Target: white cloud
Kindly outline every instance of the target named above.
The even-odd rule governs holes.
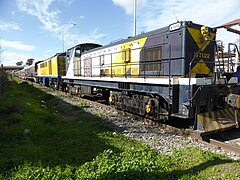
[[[134,0],[112,0],[114,4],[119,6],[123,8],[124,8],[125,12],[129,15],[133,14],[134,8],[133,9],[134,4]],[[137,8],[139,9],[140,7],[140,9],[146,4],[146,0],[136,0],[137,4]]]
[[[18,41],[13,41],[3,40],[3,38],[0,42],[1,46],[6,47],[8,47],[20,50],[29,51],[33,50],[35,47],[31,45],[23,44],[22,42]]]
[[[190,0],[169,0],[165,1],[153,0],[146,2],[146,0],[136,0],[138,5],[137,12],[141,24],[148,29],[152,29],[156,26],[172,23],[176,21],[175,13],[177,17],[180,21],[183,20],[189,20],[208,23],[210,25],[217,25],[225,22],[221,21],[224,19],[232,20],[233,17],[239,17],[240,13],[238,9],[240,5],[240,0],[229,0],[227,4],[225,0],[215,0],[211,1],[207,0],[202,0],[197,2]],[[125,9],[126,14],[131,15],[133,14],[133,0],[112,0],[114,4],[119,6]]]
[[[148,3],[141,12],[139,17],[141,22],[146,29],[151,29],[167,25],[176,21],[174,14],[174,11],[179,20],[190,20],[194,22],[199,23],[205,24],[211,26],[216,26],[227,21],[232,20],[234,13],[235,9],[240,6],[240,1],[236,0],[230,0],[227,4],[225,0],[212,1],[206,0],[202,0],[197,2],[190,0],[180,0],[178,1],[174,0],[170,0],[161,2],[157,0],[153,0],[152,3]]]
[[[32,1],[26,0],[17,0],[17,5],[20,10],[25,12],[29,14],[29,15],[36,16],[41,23],[43,24],[45,29],[47,30],[54,31],[54,27],[55,29],[58,25],[58,14],[61,12],[58,10],[50,10],[50,8],[51,4],[56,0],[36,0]]]
[[[61,0],[68,6],[72,5],[75,1],[76,0]]]
[[[80,20],[85,19],[85,16],[81,15],[79,18]]]
[[[176,18],[180,21],[190,20],[196,23],[198,23],[213,27],[220,25],[232,20],[236,19],[240,17],[240,13],[239,9],[240,5],[240,0],[230,0],[227,2],[224,0],[211,0],[213,1],[205,0],[198,1],[188,0],[152,0],[147,2],[144,0],[137,0],[137,3],[140,3],[140,8],[137,8],[137,32],[148,31],[163,27],[168,25],[177,21]],[[126,15],[132,15],[133,5],[133,0],[112,0],[114,4],[120,6],[125,9]]]
[[[6,66],[7,65],[16,65],[17,62],[22,61],[24,62],[24,65],[26,63],[27,59],[32,58],[33,58],[32,56],[28,55],[21,54],[14,52],[3,51],[3,52],[1,56],[0,64],[2,64]]]
[[[18,24],[14,22],[10,22],[0,21],[0,30],[5,31],[9,30],[13,30],[20,31],[21,30]]]
[[[69,32],[64,35],[64,39],[66,39],[67,41],[63,40],[65,41],[65,47],[73,46],[77,44],[84,43],[100,43],[100,38],[101,40],[104,36],[105,38],[105,34],[101,33],[99,33],[99,28],[97,28],[87,34],[82,34],[84,33],[78,34],[74,34],[70,32]]]
[[[71,46],[75,45],[76,41],[78,43],[88,42],[92,41],[95,42],[99,42],[99,39],[104,36],[103,34],[99,34],[98,31],[89,32],[88,34],[79,33],[77,34],[72,33],[71,30],[74,28],[70,25],[74,23],[70,21],[69,22],[64,24],[59,22],[59,15],[61,12],[57,9],[52,10],[51,5],[57,0],[36,0],[32,1],[26,0],[17,0],[17,4],[19,9],[29,14],[30,15],[37,17],[38,19],[43,25],[46,30],[52,33],[52,35],[60,40],[62,40],[62,33],[64,33],[64,41],[66,45],[71,45]],[[69,1],[65,0],[62,0],[66,3],[71,4],[75,1],[73,0]],[[79,19],[84,19],[85,17],[80,15]]]

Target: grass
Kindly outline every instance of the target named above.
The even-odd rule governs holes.
[[[166,155],[150,148],[146,145],[142,143],[128,138],[117,133],[106,127],[100,118],[91,115],[79,109],[85,107],[84,103],[79,105],[75,108],[62,102],[58,99],[16,79],[10,82],[10,87],[9,91],[0,96],[0,179],[240,179],[240,163],[228,159],[222,156],[196,149],[186,149],[179,151],[173,150],[172,155]],[[61,109],[58,114],[55,113],[63,103],[65,107]]]

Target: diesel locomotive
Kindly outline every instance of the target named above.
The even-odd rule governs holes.
[[[37,74],[36,78],[37,82],[45,86],[49,86],[56,89],[60,89],[59,88],[61,80],[61,77],[66,74],[66,53],[56,53],[55,55],[43,61],[39,62],[36,66],[36,74]]]
[[[170,25],[166,27],[125,39],[102,46],[97,44],[91,43],[79,44],[67,50],[66,54],[62,60],[48,60],[38,64],[38,68],[37,77],[39,82],[45,82],[44,84],[59,87],[75,95],[90,96],[105,100],[117,108],[157,120],[161,120],[166,121],[172,118],[187,119],[192,121],[194,128],[202,132],[211,132],[237,126],[240,113],[236,107],[231,106],[233,101],[236,101],[235,94],[238,98],[238,79],[232,76],[233,72],[225,72],[221,63],[216,63],[217,55],[219,51],[219,47],[216,41],[216,29],[197,24],[190,21],[182,21]],[[44,71],[44,68],[52,69],[62,67],[62,71],[56,71],[52,70]],[[224,68],[229,70],[233,64],[227,63]]]
[[[92,95],[106,99],[117,108],[158,120],[168,120],[174,117],[191,119],[194,122],[195,128],[204,131],[213,131],[233,126],[237,123],[236,121],[234,109],[227,104],[226,99],[230,93],[237,93],[237,80],[232,77],[230,82],[225,79],[221,72],[215,72],[215,57],[217,49],[216,36],[216,29],[189,22],[179,22],[160,29],[145,33],[103,46],[85,51],[80,50],[85,48],[86,44],[79,45],[68,50],[67,53],[67,64],[66,75],[61,78],[71,93],[77,94]]]

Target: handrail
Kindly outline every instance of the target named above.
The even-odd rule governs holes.
[[[233,43],[228,43],[228,66],[230,63],[229,64],[230,58],[232,61],[231,51],[230,50],[231,46],[234,46],[235,47],[238,54],[238,59],[240,57],[240,53],[237,45]],[[233,64],[234,64],[231,60],[232,68],[232,72],[233,70]],[[239,61],[237,62],[239,63]],[[239,66],[239,64],[237,65]]]
[[[167,43],[169,47],[169,60],[168,58],[169,62],[169,74],[168,72],[169,76],[168,75],[169,79],[169,89],[168,87],[169,91],[169,99],[172,99],[170,98],[171,96],[171,85],[172,87],[171,82],[171,76],[172,78],[171,71],[171,44],[169,43]],[[170,103],[168,100],[168,108],[170,114]]]
[[[218,67],[221,71],[221,66],[220,57],[219,52],[221,52],[222,57],[221,57],[223,60],[223,48],[222,49],[218,49],[218,43],[219,41],[221,44],[219,46],[223,47],[223,43],[221,40],[216,40],[215,46],[216,46],[217,57],[218,61]],[[222,65],[223,66],[222,69],[224,69],[224,62]]]
[[[105,61],[104,66],[109,66],[111,71],[110,71],[108,75],[112,77],[114,76],[112,71],[113,67],[123,67],[126,74],[126,69],[128,65],[129,66],[139,65],[139,63],[144,66],[146,65],[155,64],[164,64],[168,63],[168,65],[171,58],[171,45],[167,42],[163,43],[157,45],[159,46],[150,46],[147,48],[152,48],[160,46],[165,47],[168,45],[169,53],[169,57],[165,58],[164,57],[160,59],[151,61],[144,61],[141,59],[137,62],[131,62],[131,61],[126,63],[120,62],[113,62],[113,56],[118,54],[119,53],[126,53],[126,51],[125,50],[119,51],[116,52],[116,51],[109,53],[105,53],[104,56],[109,59],[109,61],[111,62],[107,63]],[[94,64],[90,67],[89,65],[89,67],[85,66],[84,69],[84,70],[98,69],[103,69],[102,65],[98,64]],[[87,58],[88,59],[82,59],[82,61],[86,61],[92,59],[97,58],[101,55],[97,54]],[[142,48],[136,48],[132,49],[132,51],[144,49],[144,47]],[[168,74],[162,74],[158,73],[159,77],[160,76],[162,75],[169,76],[169,72]],[[146,70],[143,70],[144,75],[144,78],[149,75],[144,74],[146,73]],[[122,75],[127,78],[128,76],[127,74]],[[171,67],[170,69],[170,74],[171,72]],[[171,74],[170,75],[171,77]]]

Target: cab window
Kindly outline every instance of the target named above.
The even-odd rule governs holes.
[[[76,48],[75,53],[75,57],[80,57],[81,55],[81,49],[80,48]]]

